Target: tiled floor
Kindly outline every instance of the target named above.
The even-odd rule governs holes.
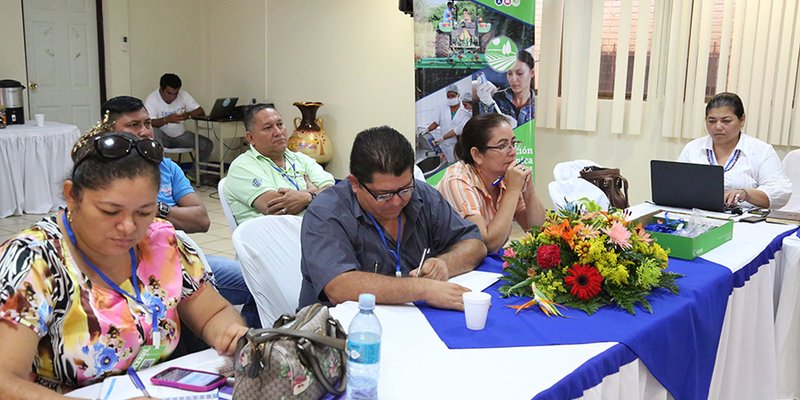
[[[204,233],[191,234],[190,237],[202,248],[206,255],[219,255],[235,259],[235,253],[231,240],[231,231],[224,216],[215,187],[202,186],[196,189],[207,209],[211,222],[211,226],[208,232]],[[26,214],[27,215],[0,218],[0,243],[44,216],[40,215]],[[524,231],[514,222],[511,234],[512,239],[520,237]]]

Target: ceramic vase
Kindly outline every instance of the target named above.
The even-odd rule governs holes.
[[[324,128],[323,120],[316,117],[317,110],[324,104],[320,102],[294,102],[293,105],[299,108],[302,117],[295,117],[294,122],[294,132],[288,141],[288,148],[292,151],[303,153],[314,159],[318,164],[325,164],[332,160],[332,145]]]

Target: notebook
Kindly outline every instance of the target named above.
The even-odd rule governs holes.
[[[100,400],[105,400],[124,399],[138,397],[142,397],[143,393],[134,386],[129,376],[125,375],[107,377],[103,382],[99,397]],[[151,396],[164,400],[218,400],[218,389],[207,392],[192,392],[175,388],[153,385],[147,380],[145,384]]]
[[[209,114],[205,116],[193,117],[193,119],[212,121],[229,120],[233,120],[235,116],[236,104],[238,100],[238,97],[233,97],[229,98],[218,98],[215,102]]]
[[[726,211],[724,203],[724,172],[722,166],[655,160],[651,160],[651,190],[652,200],[656,205],[684,208],[697,208],[710,211],[722,212]]]

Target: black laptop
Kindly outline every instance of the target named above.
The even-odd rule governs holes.
[[[724,174],[723,167],[718,165],[697,164],[669,161],[651,160],[651,187],[652,201],[657,205],[690,209],[697,208],[709,211],[725,212],[724,200]]]
[[[236,120],[236,115],[235,110],[238,97],[232,97],[230,98],[218,98],[215,102],[210,113],[205,116],[193,117],[193,119],[211,121],[215,121]]]

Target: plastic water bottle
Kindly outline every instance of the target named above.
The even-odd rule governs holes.
[[[377,399],[378,395],[377,387],[378,383],[380,361],[381,325],[377,317],[373,312],[375,305],[375,295],[367,293],[359,294],[359,312],[352,320],[348,330],[347,349],[348,358],[347,385],[346,397],[348,400]]]

